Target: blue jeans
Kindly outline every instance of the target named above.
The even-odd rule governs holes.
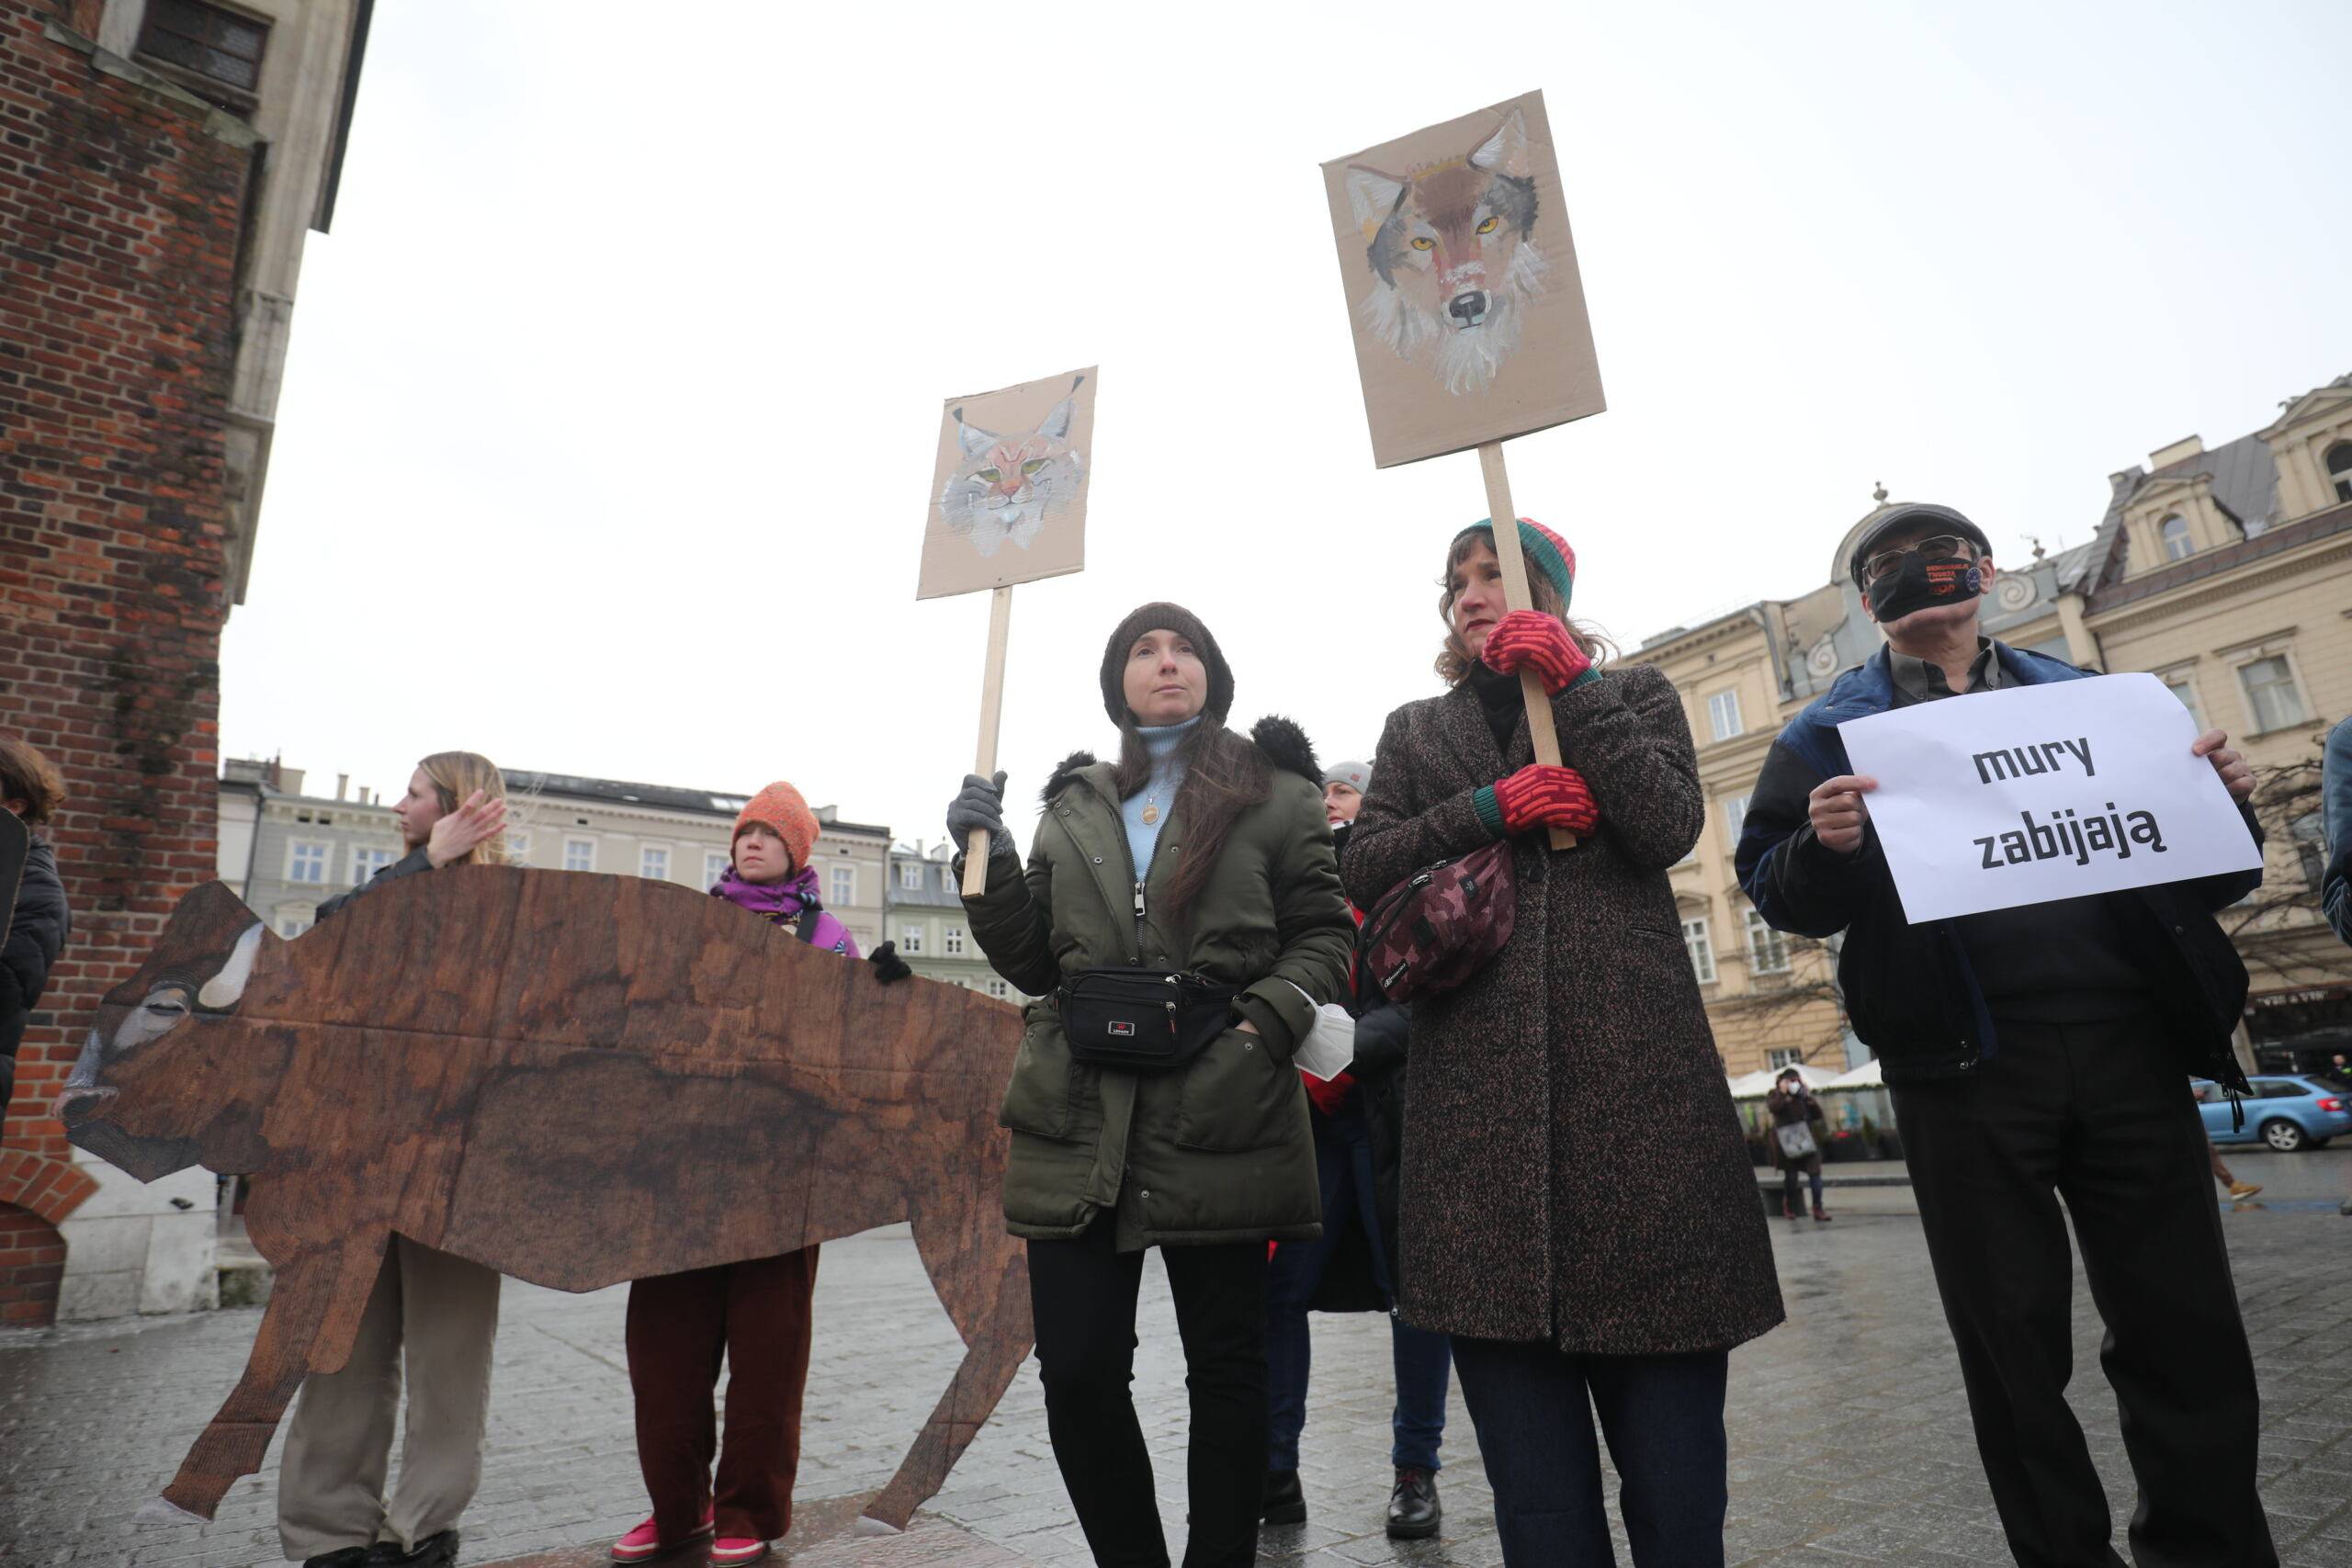
[[[1453,1348],[1491,1486],[1505,1564],[1566,1568],[1614,1563],[1591,1412],[1596,1411],[1621,1481],[1621,1506],[1636,1568],[1721,1568],[1727,1498],[1727,1450],[1724,1421],[1728,1360],[1727,1352],[1630,1357],[1568,1356],[1549,1345],[1456,1337]]]
[[[1269,1470],[1296,1470],[1311,1364],[1308,1305],[1344,1226],[1359,1226],[1369,1245],[1377,1283],[1393,1306],[1396,1292],[1378,1220],[1370,1131],[1359,1090],[1335,1117],[1313,1112],[1324,1235],[1316,1241],[1278,1245],[1268,1278]],[[1447,1337],[1406,1325],[1391,1314],[1392,1358],[1396,1397],[1392,1417],[1392,1464],[1437,1471],[1452,1366]]]

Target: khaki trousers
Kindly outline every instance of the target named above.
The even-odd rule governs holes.
[[[403,1550],[455,1524],[480,1485],[501,1276],[486,1268],[395,1235],[365,1309],[349,1360],[341,1371],[306,1377],[288,1427],[279,1466],[278,1526],[283,1553],[290,1562],[379,1540],[397,1541]],[[404,1349],[408,1402],[399,1478],[389,1497],[385,1491]]]

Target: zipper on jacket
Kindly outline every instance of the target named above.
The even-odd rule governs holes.
[[[1140,965],[1143,960],[1145,931],[1147,916],[1146,883],[1139,875],[1134,884],[1134,895],[1133,898],[1136,963]]]

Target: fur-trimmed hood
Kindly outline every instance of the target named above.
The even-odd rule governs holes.
[[[1270,715],[1259,719],[1250,732],[1251,740],[1275,769],[1297,774],[1321,792],[1322,784],[1321,770],[1309,738],[1297,723],[1281,716]],[[1093,752],[1080,749],[1069,754],[1055,768],[1040,793],[1040,800],[1048,804],[1083,771],[1099,763]]]

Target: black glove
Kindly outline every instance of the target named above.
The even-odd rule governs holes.
[[[874,968],[877,981],[886,984],[912,977],[914,971],[898,955],[894,942],[887,941],[877,946],[866,960]]]
[[[947,807],[946,825],[952,841],[960,851],[975,829],[987,829],[990,834],[989,860],[1017,859],[1017,852],[1002,820],[1002,793],[1007,774],[1000,770],[991,779],[967,773],[961,790]]]

